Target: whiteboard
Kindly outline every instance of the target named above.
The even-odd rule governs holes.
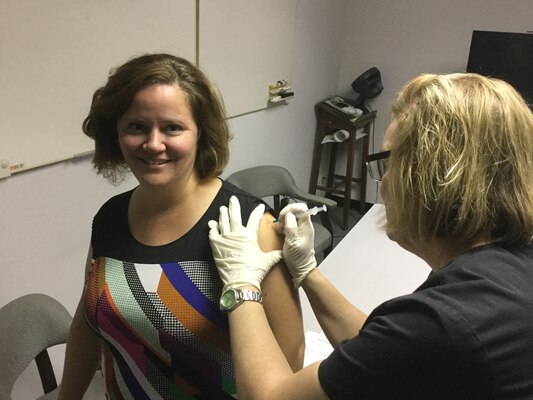
[[[210,77],[223,95],[228,116],[235,116],[267,108],[269,104],[269,85],[283,79],[291,83],[296,4],[296,0],[200,0],[199,13],[199,65]]]
[[[82,133],[81,125],[88,112],[93,92],[105,83],[110,68],[121,64],[133,56],[148,52],[167,52],[181,56],[194,62],[196,58],[196,0],[190,0],[64,0],[0,0],[0,170],[2,160],[9,162],[12,173],[60,161],[85,154],[93,149],[93,142]]]

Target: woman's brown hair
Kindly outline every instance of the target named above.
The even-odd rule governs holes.
[[[132,59],[119,67],[111,73],[106,84],[94,93],[89,114],[83,122],[83,133],[95,140],[95,151],[93,163],[99,173],[114,182],[121,181],[128,169],[118,144],[117,121],[128,109],[136,93],[147,86],[155,84],[173,85],[177,84],[185,93],[199,132],[198,149],[195,164],[195,169],[200,179],[217,176],[221,174],[229,159],[229,145],[230,135],[222,100],[217,90],[202,71],[183,58],[161,53],[143,55]]]

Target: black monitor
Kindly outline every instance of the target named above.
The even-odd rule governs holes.
[[[474,30],[472,36],[467,68],[467,72],[477,73],[486,76],[496,77],[510,83],[526,100],[530,107],[533,105],[533,34],[485,31]]]

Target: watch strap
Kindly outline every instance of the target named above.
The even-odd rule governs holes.
[[[262,296],[261,292],[254,290],[242,289],[235,289],[240,292],[240,298],[244,301],[254,301],[259,303],[262,304]]]
[[[253,301],[262,304],[262,295],[260,291],[248,289],[243,289],[234,288],[226,290],[222,295],[220,302],[220,309],[223,311],[229,311],[234,309],[245,301]]]

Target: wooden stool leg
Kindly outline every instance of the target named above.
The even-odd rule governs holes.
[[[344,199],[343,212],[343,228],[345,231],[348,227],[348,224],[350,216],[351,191],[353,179],[354,150],[355,142],[355,130],[349,134],[347,153],[347,163],[345,181]]]
[[[329,187],[333,187],[334,185],[334,179],[336,163],[336,160],[338,144],[336,143],[332,143],[328,144],[330,146],[330,150],[329,157],[330,155],[328,173],[326,186]]]
[[[366,211],[366,197],[367,175],[367,171],[365,162],[368,155],[369,147],[369,132],[363,137],[363,145],[361,161],[361,166],[360,189],[360,210],[359,210],[362,216]],[[368,125],[365,129],[365,132],[368,128]]]
[[[313,155],[312,160],[311,173],[309,187],[309,193],[316,194],[319,173],[321,161],[322,147],[321,140],[322,142],[323,122],[318,119],[315,137]]]

